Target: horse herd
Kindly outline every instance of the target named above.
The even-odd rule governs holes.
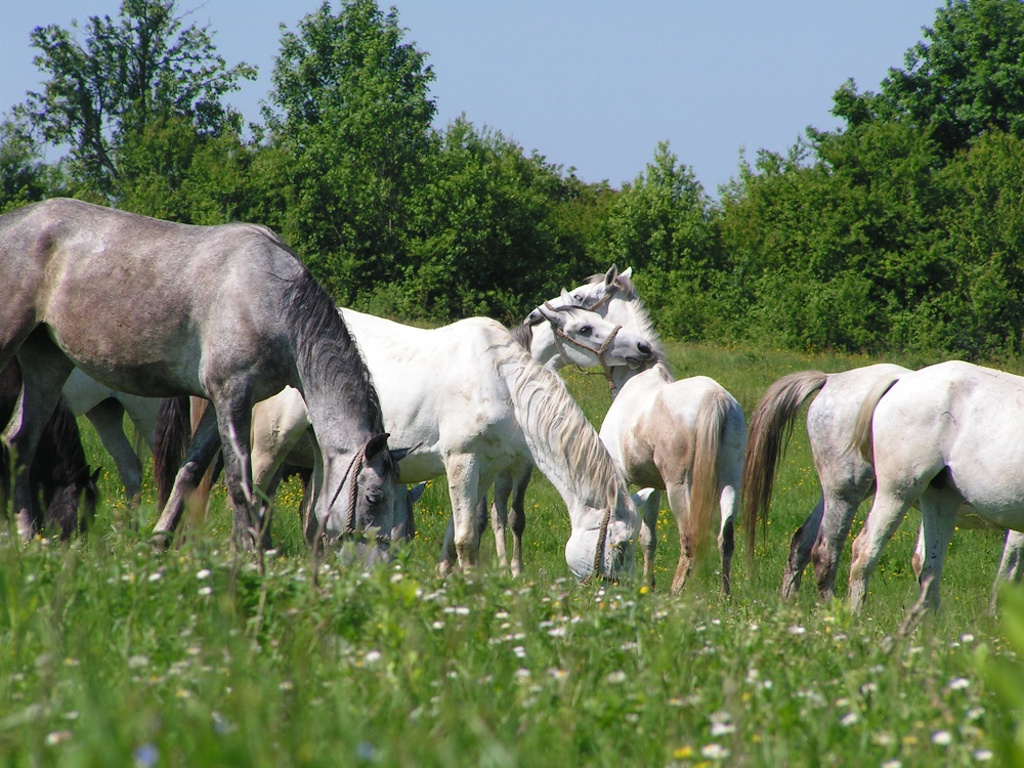
[[[158,430],[159,399],[202,398],[214,407],[200,408],[153,533],[154,544],[169,546],[187,501],[219,450],[233,513],[235,543],[258,552],[269,545],[271,499],[286,465],[301,468],[310,480],[303,504],[304,534],[315,551],[348,541],[370,560],[386,557],[394,538],[411,535],[413,524],[407,486],[445,475],[453,513],[442,552],[441,571],[476,566],[489,491],[493,488],[491,515],[500,563],[521,574],[525,490],[535,466],[547,477],[566,503],[571,528],[565,560],[576,577],[618,579],[633,573],[636,541],[643,553],[643,579],[653,585],[658,512],[664,491],[677,522],[681,552],[670,590],[682,589],[707,530],[716,525],[723,591],[728,593],[741,486],[745,529],[751,543],[769,508],[776,465],[801,406],[809,400],[807,430],[823,497],[794,537],[781,591],[789,597],[812,559],[821,595],[832,595],[842,548],[859,504],[875,491],[866,525],[853,544],[849,600],[858,609],[882,550],[912,503],[921,507],[922,523],[915,563],[922,591],[903,628],[937,605],[943,558],[963,504],[986,522],[1011,530],[998,579],[1018,579],[1024,521],[1024,443],[1024,378],[958,361],[914,371],[884,364],[831,375],[810,371],[788,375],[770,386],[747,424],[739,402],[709,377],[675,380],[630,275],[614,268],[538,307],[513,330],[484,317],[423,330],[335,306],[326,292],[274,232],[251,223],[192,227],[65,199],[52,199],[0,216],[0,279],[10,294],[0,311],[0,369],[10,381],[0,388],[4,443],[10,450],[0,486],[25,540],[52,524],[68,536],[95,505],[96,475],[81,465],[58,473],[51,445],[79,445],[74,415],[87,414],[114,459],[131,503],[139,501],[142,465],[120,427],[126,412],[151,448]],[[603,367],[614,398],[598,433],[590,424],[553,370],[568,364]],[[505,549],[506,524],[512,530],[512,558]],[[629,484],[645,488],[631,497]]]

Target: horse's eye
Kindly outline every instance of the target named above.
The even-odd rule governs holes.
[[[572,295],[573,300],[581,305],[583,302],[585,297],[582,293],[578,293]]]
[[[584,336],[588,336],[592,335],[593,331],[593,327],[588,325],[580,327],[579,333]]]

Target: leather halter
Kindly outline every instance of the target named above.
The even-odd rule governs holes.
[[[364,466],[365,456],[363,450],[357,450],[349,464],[341,482],[327,509],[331,509],[336,501],[347,480],[351,478],[348,500],[349,504],[349,512],[344,531],[334,541],[357,540],[366,540],[367,536],[356,536],[356,504],[358,492],[358,485],[356,481]],[[325,521],[321,521],[318,528],[317,539],[322,539],[324,544],[329,543],[325,529]],[[379,544],[390,544],[392,538],[388,535],[378,534],[373,539]]]
[[[610,573],[606,574],[602,573],[603,556],[607,545],[607,536],[611,518],[611,508],[609,507],[605,512],[599,532],[598,539],[595,549],[595,554],[591,573],[584,579],[584,583],[588,582],[594,579],[599,579],[613,583],[617,583],[617,581]]]
[[[623,326],[617,324],[599,347],[594,347],[579,341],[552,324],[552,330],[557,344],[561,346],[567,343],[572,346],[595,355],[601,365],[610,389],[614,390],[615,385],[612,377],[611,368],[604,356]],[[553,307],[548,301],[543,305],[551,312],[565,311],[573,307]]]

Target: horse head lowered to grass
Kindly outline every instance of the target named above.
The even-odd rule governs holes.
[[[0,313],[0,368],[17,355],[24,374],[23,407],[5,432],[20,465],[30,465],[44,425],[73,366],[116,390],[154,397],[198,395],[214,404],[201,422],[153,537],[167,543],[181,514],[184,494],[200,477],[217,446],[217,433],[224,448],[225,474],[234,513],[236,542],[252,547],[259,539],[259,521],[254,512],[249,438],[252,405],[290,385],[303,393],[317,441],[314,515],[325,538],[334,539],[366,530],[390,530],[398,455],[388,449],[378,397],[365,364],[331,298],[282,240],[265,227],[243,223],[192,227],[67,199],[52,199],[0,215],[0,283],[7,287]],[[21,535],[31,537],[36,528],[27,472],[17,473],[13,495]]]

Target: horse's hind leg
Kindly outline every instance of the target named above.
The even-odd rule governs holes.
[[[817,540],[812,551],[812,555],[820,600],[829,600],[834,597],[835,583],[839,568],[840,556],[851,529],[854,517],[860,504],[869,492],[858,488],[841,495],[831,495],[826,492],[825,508]]]
[[[42,510],[37,509],[31,486],[29,471],[42,433],[59,400],[64,383],[74,366],[50,338],[45,329],[40,327],[25,340],[17,354],[22,376],[22,388],[13,416],[4,434],[13,453],[15,474],[12,494],[19,533],[23,539],[31,539],[38,531],[42,521]]]
[[[800,527],[796,530],[791,539],[789,556],[785,567],[781,589],[781,595],[783,599],[791,599],[799,589],[801,583],[803,572],[811,558],[812,548],[817,538],[823,514],[825,498],[821,497],[812,512]]]
[[[129,506],[133,508],[138,506],[141,495],[142,463],[123,431],[124,408],[116,399],[109,398],[100,402],[85,414],[95,428],[103,446],[113,459],[125,489],[125,493]]]
[[[921,498],[922,515],[921,536],[921,570],[919,576],[921,591],[920,598],[908,613],[900,629],[900,635],[906,635],[913,631],[927,613],[938,609],[940,602],[939,588],[944,561],[955,527],[956,515],[962,501],[958,494],[952,489],[938,489],[928,488]]]
[[[738,485],[723,485],[720,495],[721,523],[718,539],[718,544],[721,561],[722,592],[727,596],[731,594],[731,564],[735,547],[735,514],[738,501],[736,489]]]
[[[669,503],[675,517],[679,534],[680,544],[680,552],[676,570],[670,590],[674,594],[681,591],[691,571],[696,553],[696,543],[691,536],[688,530],[687,520],[690,504],[690,487],[688,482],[681,483],[667,483],[667,490]]]
[[[911,500],[905,496],[888,493],[877,493],[863,529],[853,543],[853,555],[850,574],[848,599],[851,610],[857,612],[862,608],[867,592],[868,581],[880,558],[882,550],[902,521]]]
[[[209,407],[204,413],[188,447],[182,464],[177,473],[169,497],[152,535],[152,540],[155,545],[167,547],[185,509],[185,502],[196,487],[220,446],[215,410]]]
[[[508,521],[508,501],[512,491],[513,480],[510,471],[498,473],[493,488],[493,503],[490,510],[490,518],[492,530],[494,534],[498,568],[505,569],[509,565],[507,553],[506,532]]]
[[[999,592],[1004,584],[1018,584],[1021,580],[1022,561],[1024,561],[1024,533],[1018,531],[1008,530],[1006,539],[998,572],[993,585],[990,606],[990,613],[995,613],[997,608],[997,600]]]

